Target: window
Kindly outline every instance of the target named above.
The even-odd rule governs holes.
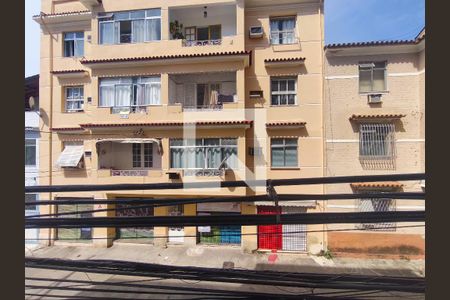
[[[360,93],[378,92],[387,90],[386,83],[386,62],[376,62],[372,63],[359,63],[359,89]]]
[[[84,96],[84,90],[83,86],[78,86],[76,87],[66,87],[65,89],[66,101],[66,107],[65,105],[66,112],[76,112],[81,111],[83,110]]]
[[[360,138],[359,145],[360,158],[365,159],[365,158],[372,159],[393,159],[395,156],[395,127],[393,123],[360,123]]]
[[[28,166],[36,166],[36,139],[25,139],[25,165]]]
[[[37,201],[37,194],[25,194],[25,200],[26,202]],[[35,211],[37,207],[36,205],[25,205],[25,210],[31,211]]]
[[[100,78],[99,89],[100,98],[99,107],[128,108],[134,112],[143,107],[151,105],[160,105],[160,76],[156,77],[133,77],[111,78]]]
[[[133,143],[132,146],[132,162],[133,168],[152,168],[153,166],[153,143]]]
[[[208,138],[206,139],[190,139],[186,140],[178,139],[170,139],[170,168],[191,169],[218,169],[225,159],[226,168],[237,168],[237,138]]]
[[[297,139],[293,138],[272,138],[271,141],[271,167],[298,167],[298,154]]]
[[[69,33],[64,33],[64,57],[79,57],[84,55],[84,32],[67,32]]]
[[[185,37],[186,41],[195,41],[196,39],[196,28],[194,27],[186,27],[185,30]]]
[[[147,41],[154,41],[161,40],[161,13],[160,9],[148,9],[150,10],[130,11],[126,12],[108,13],[99,14],[99,28],[100,44],[140,43]]]
[[[92,228],[57,228],[57,239],[67,241],[79,242],[84,240],[91,241],[92,235]],[[57,213],[63,213],[74,212],[74,214],[64,215],[58,217],[65,218],[86,218],[93,217],[92,213],[80,213],[83,211],[88,211],[93,210],[93,204],[77,204],[73,205],[57,205]],[[65,198],[57,198],[60,200]]]
[[[395,200],[388,198],[363,198],[356,201],[358,201],[357,205],[359,212],[382,212],[395,211],[396,209]],[[362,229],[370,230],[385,231],[395,231],[395,223],[391,222],[385,222],[383,223],[363,223],[358,226]],[[372,191],[362,190],[359,192],[368,193],[378,193],[381,191]]]
[[[295,76],[291,78],[271,78],[271,105],[295,105],[297,102],[297,91],[296,86],[297,88],[296,80]]]
[[[270,28],[271,44],[293,44],[296,38],[295,35],[295,31],[296,17],[286,17],[284,18],[274,18],[270,19]]]

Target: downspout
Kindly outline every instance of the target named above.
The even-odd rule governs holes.
[[[325,90],[325,79],[324,81],[325,74],[324,39],[323,13],[324,8],[324,4],[323,0],[320,0],[319,5],[320,27],[321,36],[320,39],[321,58],[322,68],[321,84],[322,90],[322,101],[321,105],[322,109],[321,117],[322,131],[322,156],[323,172],[323,176],[326,176],[326,138],[325,140],[326,131],[324,114],[325,110],[324,104]],[[327,248],[327,224],[322,224],[323,228],[322,235],[323,244],[322,247],[325,252]],[[322,209],[325,213],[325,204],[327,200],[323,200],[322,205]],[[322,194],[326,193],[325,192],[325,185],[322,185]]]

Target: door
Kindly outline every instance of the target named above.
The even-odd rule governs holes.
[[[283,233],[282,238],[283,242],[282,243],[282,249],[289,251],[306,251],[306,244],[307,240],[306,235],[306,224],[282,224],[282,231]],[[283,207],[282,210],[283,214],[291,214],[306,213],[306,208],[300,207]]]
[[[208,103],[208,84],[197,84],[197,108],[201,108],[202,107]]]
[[[282,224],[276,224],[274,225],[258,225],[258,249],[282,250]],[[279,208],[272,206],[258,206],[258,214],[275,214],[280,213]]]
[[[209,27],[200,27],[198,28],[197,29],[197,40],[200,41],[205,41],[209,40]]]
[[[170,226],[168,232],[168,242],[173,243],[183,243],[184,241],[184,227],[180,227]],[[176,205],[174,206],[170,206],[168,210],[168,215],[171,216],[182,216],[183,214],[183,205]]]

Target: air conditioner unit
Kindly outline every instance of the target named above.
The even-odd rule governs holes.
[[[250,91],[249,93],[249,97],[252,98],[262,98],[263,96],[263,91],[258,90],[256,91]]]
[[[380,103],[382,102],[381,100],[381,96],[383,95],[379,94],[369,94],[368,97],[368,103]]]
[[[264,37],[263,36],[263,28],[260,26],[251,26],[249,30],[249,37],[253,39],[260,38]]]

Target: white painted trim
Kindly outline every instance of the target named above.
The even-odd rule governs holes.
[[[417,206],[397,206],[397,210],[401,210],[416,209],[423,209],[424,211],[425,207],[424,205],[419,205]]]
[[[417,72],[412,72],[396,73],[388,73],[387,75],[391,77],[395,77],[410,76],[415,76],[425,73],[425,69]]]
[[[326,142],[329,143],[359,143],[359,139],[327,139]],[[395,141],[397,142],[400,143],[421,142],[425,142],[425,139],[399,139]]]

